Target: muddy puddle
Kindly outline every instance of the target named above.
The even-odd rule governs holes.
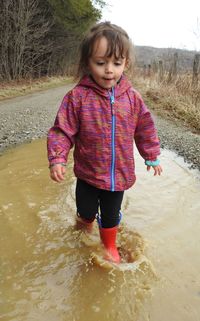
[[[163,177],[153,177],[153,173],[147,173],[142,159],[137,154],[137,184],[126,192],[123,205],[123,218],[119,233],[118,242],[123,260],[119,266],[105,262],[102,255],[102,249],[99,239],[97,225],[90,236],[74,229],[75,209],[74,196],[75,182],[72,161],[68,164],[65,183],[57,184],[49,179],[47,166],[45,140],[38,140],[6,152],[0,159],[0,248],[1,272],[0,288],[1,320],[8,321],[110,321],[162,321],[199,321],[200,311],[200,180],[197,172],[193,171],[174,153],[163,150],[161,159],[164,169]]]

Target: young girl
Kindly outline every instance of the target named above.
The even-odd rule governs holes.
[[[144,159],[148,171],[152,167],[155,175],[161,175],[162,169],[157,158],[160,153],[159,141],[152,117],[139,94],[135,90],[124,74],[125,68],[131,68],[133,63],[131,42],[126,32],[117,26],[107,22],[95,25],[84,39],[81,47],[78,74],[80,81],[64,98],[58,111],[54,126],[48,132],[48,155],[51,179],[60,183],[64,178],[69,150],[74,146],[74,173],[77,178],[76,193],[77,219],[77,226],[90,231],[95,218],[97,218],[100,232],[100,237],[105,248],[105,258],[116,263],[120,263],[120,257],[116,245],[117,228],[121,218],[121,205],[124,191],[132,186],[136,179],[135,174],[133,150],[135,142],[140,154]]]

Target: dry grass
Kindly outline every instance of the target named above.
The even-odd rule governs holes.
[[[72,78],[68,77],[63,77],[59,76],[61,77],[45,77],[38,79],[23,80],[23,79],[18,81],[4,82],[0,83],[0,100],[2,100],[19,96],[22,96],[33,92],[40,91],[46,89],[55,87],[66,84],[72,82]]]
[[[147,103],[151,109],[155,110],[156,113],[160,115],[180,122],[195,132],[200,134],[200,86],[192,86],[192,81],[190,75],[179,75],[173,82],[167,83],[167,76],[163,79],[162,83],[157,81],[156,77],[144,78],[138,75],[134,78],[133,82],[135,86],[141,93],[147,102]]]

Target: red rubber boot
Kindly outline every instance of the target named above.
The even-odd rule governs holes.
[[[92,232],[93,227],[93,223],[94,219],[92,220],[87,220],[82,218],[78,216],[76,219],[76,227],[78,230],[82,230],[87,232],[90,233]]]
[[[120,263],[121,259],[116,246],[116,239],[118,227],[116,225],[115,227],[109,228],[99,228],[100,232],[100,235],[102,242],[104,245],[106,252],[106,254],[105,259],[112,262],[116,263]]]

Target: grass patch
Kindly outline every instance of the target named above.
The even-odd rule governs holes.
[[[73,82],[73,78],[67,77],[62,76],[64,77],[58,76],[60,77],[43,77],[39,79],[34,79],[26,80],[22,79],[18,81],[16,81],[4,82],[0,83],[0,100],[21,96],[35,92],[64,85]]]
[[[194,132],[200,134],[200,101],[199,96],[200,88],[193,89],[189,80],[186,86],[186,78],[181,81],[180,77],[177,82],[175,82],[168,84],[165,82],[159,83],[154,80],[150,79],[144,79],[138,76],[133,80],[134,86],[142,95],[149,108],[153,110],[157,114],[168,119],[179,122],[180,123]]]

